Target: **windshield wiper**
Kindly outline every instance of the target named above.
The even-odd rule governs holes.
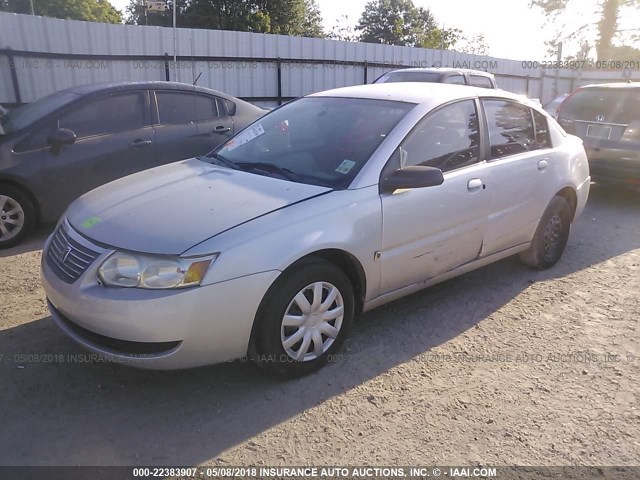
[[[240,169],[240,167],[235,163],[218,153],[213,153],[215,154],[209,154],[205,157],[212,158],[215,160],[220,164],[236,170]]]
[[[280,175],[288,180],[297,181],[298,179],[295,173],[291,170],[287,168],[281,167],[275,164],[267,162],[238,162],[234,164],[241,167],[252,169],[252,170],[257,169],[267,170]]]

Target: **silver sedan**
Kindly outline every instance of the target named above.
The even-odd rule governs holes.
[[[148,170],[102,186],[74,201],[46,243],[42,263],[42,279],[54,321],[68,335],[83,346],[114,361],[145,368],[170,369],[190,367],[248,357],[269,371],[289,375],[303,375],[322,366],[340,347],[355,316],[399,297],[515,254],[531,267],[548,268],[557,262],[563,253],[573,220],[583,211],[591,182],[584,149],[579,138],[566,134],[549,115],[520,96],[500,91],[445,84],[398,83],[349,87],[310,95],[272,111],[208,155]]]

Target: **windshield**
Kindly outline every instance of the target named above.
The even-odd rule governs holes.
[[[220,164],[261,174],[268,174],[299,182],[331,187],[337,189],[346,188],[390,132],[415,104],[384,100],[322,97],[306,97],[290,103],[268,114],[241,132],[209,155]]]
[[[65,105],[78,98],[79,94],[68,92],[59,92],[47,96],[31,103],[25,104],[15,109],[8,112],[5,116],[0,119],[0,124],[6,133],[17,131],[27,127],[36,121]]]
[[[408,82],[431,82],[436,83],[440,82],[441,74],[434,72],[392,72],[382,76],[374,83],[385,83]]]

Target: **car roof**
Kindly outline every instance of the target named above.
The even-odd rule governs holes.
[[[614,82],[616,83],[592,84],[591,84],[580,87],[580,89],[591,88],[618,89],[633,89],[640,88],[640,82]]]
[[[446,74],[449,73],[463,73],[493,77],[494,75],[488,72],[478,70],[468,69],[461,69],[446,67],[433,67],[431,68],[411,68],[399,69],[393,70],[387,73],[404,72],[425,72]]]
[[[59,92],[72,93],[84,96],[99,93],[104,93],[116,91],[151,89],[159,90],[163,89],[174,90],[183,90],[191,92],[196,92],[216,95],[231,99],[228,95],[212,89],[179,82],[155,81],[147,81],[143,82],[112,82],[88,84],[75,86],[62,90]]]
[[[503,90],[497,89],[490,89],[465,85],[422,82],[401,82],[399,83],[383,83],[352,86],[329,90],[312,94],[308,97],[337,97],[387,100],[423,104],[439,104],[458,99],[474,97],[487,97],[511,99],[539,107],[524,96]]]

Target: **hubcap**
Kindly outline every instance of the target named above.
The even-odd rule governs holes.
[[[544,234],[544,244],[545,256],[549,257],[553,257],[555,253],[559,246],[562,228],[562,220],[560,216],[556,214],[549,221],[545,229]]]
[[[310,361],[318,358],[329,349],[339,334],[342,325],[344,312],[344,302],[340,292],[335,286],[327,282],[316,282],[305,287],[297,293],[287,308],[281,324],[281,341],[285,351],[289,357],[297,361]]]
[[[4,195],[0,195],[0,242],[9,240],[19,234],[24,225],[24,211],[18,202],[12,198]]]

